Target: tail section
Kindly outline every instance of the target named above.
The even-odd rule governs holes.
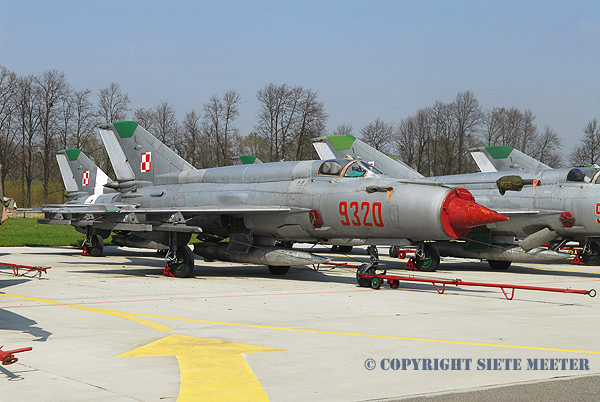
[[[100,133],[114,168],[117,179],[121,186],[128,181],[132,186],[136,181],[138,185],[151,184],[164,184],[177,182],[178,173],[195,168],[134,121],[123,121],[110,124],[100,127]]]
[[[511,171],[511,170],[526,171],[532,171],[546,169],[550,169],[550,167],[539,161],[509,146],[488,146],[469,149],[471,155],[482,172]]]
[[[56,157],[67,193],[67,198],[72,199],[81,196],[97,195],[112,192],[112,191],[103,185],[110,183],[111,179],[88,158],[81,150],[73,148],[65,150],[58,151]]]
[[[350,135],[335,135],[324,137],[316,138],[312,140],[315,149],[321,159],[346,158],[359,159],[374,165],[375,167],[384,172],[387,176],[396,178],[411,179],[423,178],[424,176],[401,161],[397,158],[388,156],[377,150],[360,140]]]

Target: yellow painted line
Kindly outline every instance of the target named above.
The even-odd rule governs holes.
[[[241,353],[273,352],[282,350],[190,336],[173,334],[120,355],[116,357],[167,356],[176,355],[179,364],[181,381],[178,402],[197,401],[268,401],[268,396]]]
[[[109,315],[134,321],[151,327],[161,331],[171,331],[172,329],[157,323],[134,316],[133,317],[126,313],[120,311],[82,306],[59,302],[36,298],[4,293],[0,293],[2,295],[15,298],[34,301],[44,303],[74,308],[82,310],[90,311]]]
[[[112,310],[107,310],[96,308],[90,308],[78,306],[15,295],[7,294],[3,294],[7,296],[26,299],[67,306],[92,311],[100,312],[128,319],[133,319],[136,317],[142,317],[189,322],[236,327],[251,328],[308,333],[345,336],[385,339],[405,340],[412,341],[451,344],[504,348],[566,352],[592,354],[600,354],[600,351],[563,348],[553,348],[529,346],[500,344],[460,341],[445,340],[422,338],[367,334],[331,331],[305,329],[249,324],[243,324],[204,320],[156,315],[150,314],[127,312]],[[159,327],[166,328],[160,330],[171,330],[166,327],[144,320],[145,324],[160,329]]]
[[[456,341],[408,337],[354,333],[294,328],[271,326],[248,324],[241,324],[195,319],[172,317],[128,312],[124,314],[146,317],[173,320],[235,327],[256,328],[274,330],[290,331],[308,333],[359,337],[402,340],[439,343],[492,347],[534,350],[596,354],[600,354],[600,351],[596,351],[560,348],[552,348],[529,346],[483,343],[479,342]]]

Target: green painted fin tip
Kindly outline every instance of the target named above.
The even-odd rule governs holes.
[[[507,146],[486,146],[485,148],[494,159],[504,159],[508,157],[513,150],[513,147]]]
[[[331,136],[328,136],[328,138],[331,143],[335,148],[337,150],[345,150],[350,149],[350,148],[356,139],[354,136],[348,135],[335,135]]]
[[[241,162],[244,164],[254,164],[256,160],[256,156],[252,155],[240,155],[239,157]]]
[[[76,161],[78,158],[81,152],[81,150],[79,149],[74,148],[70,149],[66,149],[65,152],[67,156],[70,161]]]
[[[121,138],[129,138],[133,136],[133,134],[138,126],[138,123],[133,121],[122,121],[120,122],[114,122],[113,125],[117,132]]]

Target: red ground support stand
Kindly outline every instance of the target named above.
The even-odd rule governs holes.
[[[587,265],[586,263],[581,260],[579,253],[577,253],[571,262],[571,264],[580,265]]]
[[[31,351],[33,347],[30,347],[18,349],[13,350],[5,351],[2,350],[2,346],[0,346],[0,360],[2,363],[2,365],[8,365],[16,363],[19,359],[13,356],[15,355],[13,354],[27,351]]]
[[[41,277],[42,273],[47,273],[47,270],[52,267],[30,266],[23,265],[8,263],[4,263],[0,262],[0,266],[7,266],[11,268],[15,276],[34,277]],[[25,269],[26,271],[25,273],[19,274],[19,269]]]
[[[175,277],[171,271],[169,266],[167,262],[163,271],[163,275],[173,277]]]
[[[410,258],[407,262],[404,268],[404,269],[409,270],[415,271],[419,271],[414,261],[414,258]]]
[[[83,245],[79,245],[71,243],[70,246],[79,249],[83,250],[82,251],[82,256],[90,256],[90,255],[87,250]]]

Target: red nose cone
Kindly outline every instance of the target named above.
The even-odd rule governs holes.
[[[460,188],[448,194],[442,205],[441,214],[441,220],[443,228],[450,237],[456,238],[460,238],[465,236],[475,227],[492,223],[505,221],[509,218],[474,202],[474,198],[468,190]]]

